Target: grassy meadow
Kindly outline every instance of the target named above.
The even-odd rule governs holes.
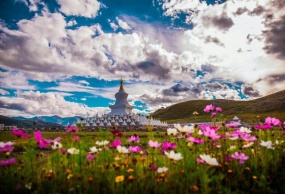
[[[283,130],[284,124],[271,118],[251,129],[228,125],[214,126],[183,126],[177,125],[162,132],[124,132],[109,130],[94,132],[82,132],[75,127],[71,130],[67,128],[67,132],[58,132],[32,131],[28,132],[29,137],[20,135],[16,136],[9,131],[1,131],[0,136],[0,189],[1,193],[282,193],[285,189],[285,172],[284,168],[285,160],[285,147]]]

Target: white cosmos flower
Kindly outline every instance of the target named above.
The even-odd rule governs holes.
[[[180,132],[184,132],[184,133],[188,132],[193,133],[194,131],[194,126],[192,126],[184,125],[183,127],[178,123],[179,124],[174,124],[174,127],[180,131]]]
[[[71,148],[67,150],[68,153],[73,155],[74,154],[79,154],[79,149],[73,148]]]
[[[235,137],[231,137],[228,139],[232,140],[236,140],[240,137],[236,136],[233,136]]]
[[[249,142],[251,143],[247,143],[247,144],[242,146],[242,148],[246,148],[250,147],[255,143],[253,142]]]
[[[100,151],[102,149],[98,149],[94,146],[89,148],[90,150],[89,154],[90,153],[96,153]]]
[[[210,155],[209,155],[204,154],[200,155],[200,158],[208,164],[211,165],[215,166],[219,165],[219,164],[216,159],[217,158],[211,158]]]
[[[250,133],[253,132],[249,129],[245,127],[241,127],[239,130],[241,132],[246,133]]]
[[[180,160],[184,158],[182,157],[181,153],[176,153],[172,150],[169,152],[164,151],[166,152],[164,152],[166,156],[170,159],[176,160]]]
[[[5,143],[4,142],[0,142],[0,147],[5,147],[7,145],[11,146],[11,145],[15,144],[13,142],[9,141]]]
[[[62,144],[59,142],[53,142],[52,146],[51,147],[53,150],[62,148]]]
[[[159,173],[167,172],[168,170],[168,168],[166,167],[159,167],[157,170],[158,174]]]
[[[109,141],[105,140],[103,141],[96,141],[96,144],[100,146],[104,146],[109,144]]]
[[[273,150],[276,148],[272,147],[272,141],[263,141],[262,139],[260,145],[267,148],[267,149],[271,149]]]
[[[280,141],[280,143],[277,139],[275,142],[276,145],[282,144],[284,141]]]
[[[117,149],[119,153],[121,153],[125,154],[129,153],[129,149],[125,148],[127,147],[121,146],[117,146]]]
[[[168,128],[167,130],[167,134],[170,135],[174,135],[174,136],[178,133],[177,129],[173,128]]]
[[[203,134],[202,130],[199,130],[198,133],[199,135],[203,135]]]

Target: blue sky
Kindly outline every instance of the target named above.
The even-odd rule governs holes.
[[[183,101],[199,99],[216,99],[249,100],[264,96],[285,89],[285,4],[276,0],[246,0],[242,1],[206,0],[123,0],[119,1],[107,0],[50,0],[46,1],[34,0],[1,0],[0,8],[0,115],[24,117],[58,115],[63,117],[92,115],[110,112],[108,106],[115,102],[114,94],[118,91],[120,78],[124,79],[125,90],[129,95],[129,103],[134,105],[134,111],[147,114],[159,108]]]

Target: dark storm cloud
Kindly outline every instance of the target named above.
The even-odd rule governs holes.
[[[5,101],[0,99],[0,108],[7,108],[15,110],[23,111],[27,109],[26,108],[23,104],[19,103],[11,103],[8,105]]]
[[[243,94],[249,97],[259,97],[260,95],[259,90],[258,92],[255,88],[254,89],[252,85],[248,84],[242,86],[242,90]]]
[[[144,73],[153,75],[157,76],[158,80],[166,80],[170,79],[169,71],[170,70],[162,66],[158,63],[156,63],[152,61],[144,61],[137,64],[137,68],[143,71]]]
[[[264,13],[265,11],[265,9],[261,6],[260,5],[258,6],[254,9],[252,9],[254,10],[248,13],[251,15],[257,15],[258,16]]]
[[[229,86],[221,84],[222,83],[215,82],[213,83],[207,83],[204,85],[205,87],[206,88],[213,91],[225,90],[229,89]]]
[[[210,17],[206,16],[202,18],[203,22],[204,26],[211,25],[221,30],[226,31],[231,28],[234,24],[232,19],[225,14],[223,14],[220,16]]]
[[[219,68],[215,66],[210,64],[206,64],[208,65],[201,65],[202,72],[203,71],[211,73],[215,72],[215,71]]]
[[[250,11],[245,7],[241,8],[238,8],[236,12],[233,14],[238,15],[242,15],[244,13]]]
[[[217,37],[207,36],[205,39],[205,43],[211,43],[211,42],[223,47],[225,46]]]
[[[177,93],[186,92],[190,90],[190,88],[184,85],[180,84],[177,84],[168,89],[166,89],[162,91],[163,95],[168,96],[175,96],[180,95]]]
[[[267,53],[270,54],[276,54],[278,58],[283,59],[285,59],[285,17],[284,15],[281,19],[275,22],[268,24],[268,27],[269,29],[263,32],[264,35],[266,39],[265,45],[266,44],[264,48]]]
[[[285,73],[281,74],[272,74],[267,76],[263,78],[258,79],[257,82],[264,81],[266,81],[270,84],[278,84],[285,81]]]

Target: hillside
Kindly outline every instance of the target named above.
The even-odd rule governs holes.
[[[247,119],[256,119],[257,116],[263,117],[270,116],[277,117],[285,121],[285,90],[282,91],[278,92],[258,99],[247,101],[221,100],[223,99],[213,100],[194,100],[182,102],[168,107],[163,109],[160,109],[151,114],[152,117],[162,120],[171,121],[175,122],[176,120],[188,122],[186,121],[200,121],[209,120],[209,114],[203,111],[206,105],[211,104],[221,107],[223,110],[222,114],[229,117],[228,119],[235,115],[239,116],[240,118]],[[193,115],[194,110],[200,114],[195,119]]]
[[[0,124],[4,124],[6,126],[10,125],[14,125],[18,127],[19,128],[32,128],[36,126],[37,128],[48,127],[62,127],[61,125],[53,123],[45,122],[41,121],[33,122],[35,121],[23,120],[19,120],[12,118],[7,117],[2,115],[0,115]]]

